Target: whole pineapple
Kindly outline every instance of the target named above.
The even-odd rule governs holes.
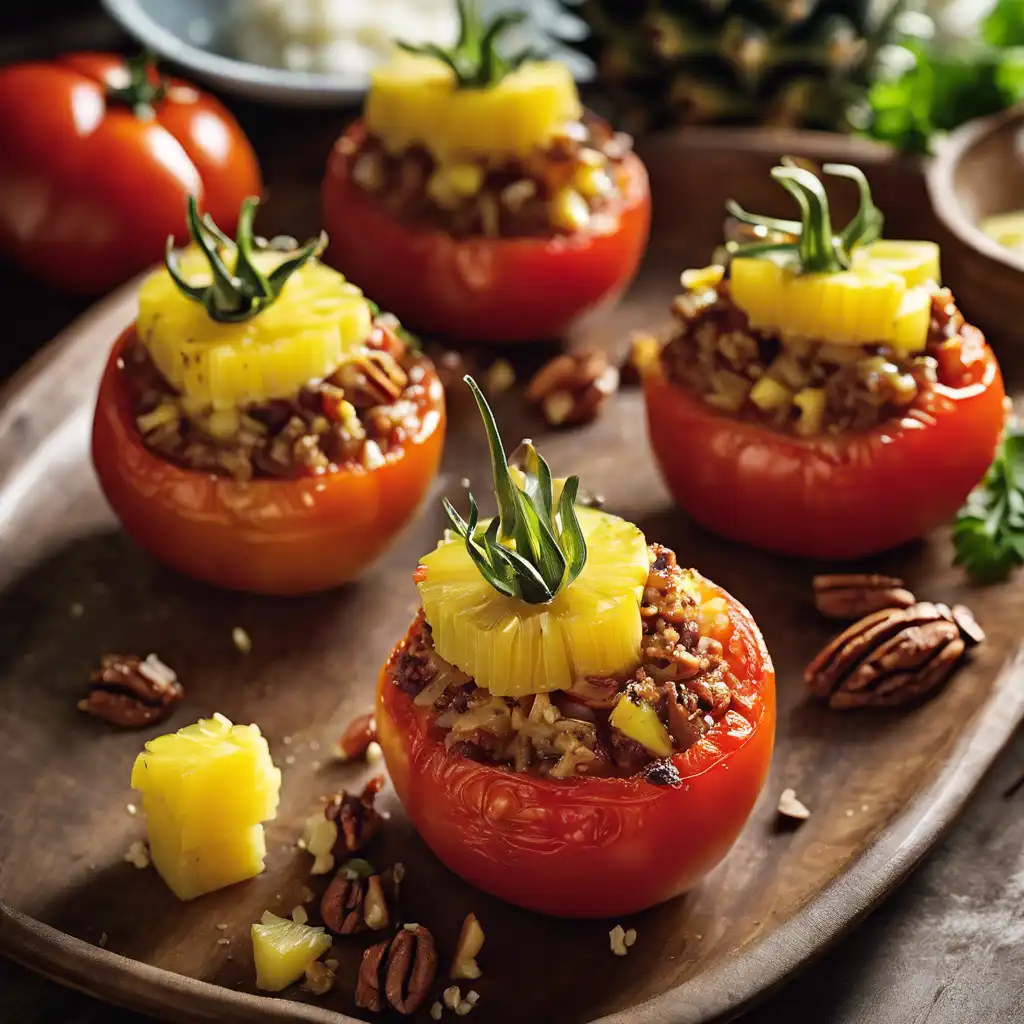
[[[590,32],[574,45],[593,60],[613,117],[620,126],[635,132],[674,124],[701,123],[770,124],[837,130],[848,129],[847,112],[864,94],[872,75],[880,45],[889,38],[904,0],[616,0],[560,0],[563,6],[584,19]]]

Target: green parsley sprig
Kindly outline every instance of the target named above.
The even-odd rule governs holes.
[[[534,605],[551,601],[563,586],[568,586],[578,577],[586,562],[587,548],[575,510],[579,479],[573,475],[566,480],[556,507],[549,465],[529,442],[523,443],[522,488],[513,478],[492,411],[476,382],[468,374],[464,379],[474,395],[485,425],[491,457],[495,493],[499,512],[482,531],[478,526],[479,514],[474,495],[469,495],[469,518],[467,522],[446,498],[443,504],[457,534],[465,540],[468,553],[486,581],[500,593]]]
[[[971,494],[956,518],[953,531],[955,553],[954,564],[961,565],[970,576],[980,582],[995,582],[1006,578],[1014,568],[1024,564],[1024,427],[1009,427],[1001,442],[994,460],[981,483]]]

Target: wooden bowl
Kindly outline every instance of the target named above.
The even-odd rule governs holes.
[[[1024,346],[1024,255],[1007,249],[983,233],[977,224],[987,216],[1024,208],[1024,104],[1004,112],[967,123],[953,133],[940,148],[926,175],[929,193],[941,233],[943,276],[968,319],[980,326],[999,346]]]

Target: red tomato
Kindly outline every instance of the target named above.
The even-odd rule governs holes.
[[[740,833],[763,786],[773,748],[775,723],[774,671],[759,630],[748,611],[722,589],[704,579],[704,598],[725,598],[730,625],[718,636],[738,683],[730,709],[698,744],[672,758],[683,783],[676,788],[654,785],[640,776],[552,780],[450,755],[431,725],[432,710],[417,707],[393,682],[393,673],[405,643],[396,646],[380,677],[376,718],[378,734],[392,781],[415,827],[437,856],[454,872],[483,890],[528,909],[569,917],[616,917],[656,904],[691,888],[721,861]]]
[[[992,461],[1005,422],[1004,387],[999,367],[981,332],[965,326],[963,346],[944,349],[939,358],[940,382],[902,417],[868,431],[804,440],[720,413],[657,373],[646,376],[645,391],[649,437],[664,477],[680,506],[700,524],[725,537],[786,554],[827,559],[850,559],[882,551],[919,537],[953,517]]]
[[[646,170],[636,155],[628,154],[625,164],[627,183],[616,229],[610,234],[581,233],[567,237],[498,239],[486,238],[456,239],[440,231],[412,229],[395,220],[380,202],[351,180],[352,153],[365,133],[360,123],[354,124],[332,150],[323,186],[324,224],[330,238],[327,260],[412,328],[463,341],[501,342],[542,340],[560,336],[584,313],[621,292],[634,276],[646,246],[650,220],[650,198]]]
[[[92,457],[104,493],[129,534],[154,557],[186,575],[226,588],[271,594],[295,594],[327,589],[355,577],[378,557],[413,514],[437,471],[445,432],[444,391],[432,371],[428,379],[429,406],[420,435],[386,457],[386,465],[369,472],[358,466],[296,480],[257,479],[247,483],[183,468],[159,457],[143,445],[133,418],[128,392],[120,380],[120,354],[135,333],[131,327],[115,344],[101,382],[93,426]]]
[[[242,198],[261,194],[262,184],[255,154],[236,121],[220,102],[180,80],[168,79],[166,95],[144,111],[114,93],[128,84],[130,76],[125,60],[110,54],[86,53],[63,56],[54,62],[17,64],[0,70],[0,248],[27,270],[62,290],[85,294],[102,293],[161,258],[168,235],[185,240],[185,198],[193,193],[224,230],[234,230]],[[143,91],[157,80],[151,67]]]

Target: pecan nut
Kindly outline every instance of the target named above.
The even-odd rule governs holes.
[[[342,791],[329,798],[325,808],[325,818],[339,826],[333,853],[336,858],[359,852],[368,845],[380,829],[382,820],[374,805],[376,797],[384,784],[384,776],[378,775],[369,781],[359,796]]]
[[[854,620],[874,612],[890,608],[908,608],[916,603],[916,598],[904,585],[903,580],[896,577],[874,574],[829,574],[815,576],[813,581],[814,601],[817,609],[823,616],[839,619]]]
[[[816,657],[805,671],[805,678],[812,692],[828,701],[833,709],[848,709],[868,706],[895,707],[915,701],[934,691],[953,671],[966,649],[965,642],[950,610],[943,605],[921,602],[908,608],[880,610],[864,617],[834,638]]]
[[[140,728],[163,721],[184,694],[184,689],[173,670],[153,654],[144,659],[134,655],[106,654],[101,658],[100,667],[91,673],[89,695],[78,703],[79,709],[124,728]]]
[[[552,426],[577,425],[590,422],[596,418],[606,398],[619,389],[619,369],[611,364],[603,353],[589,350],[580,350],[556,356],[541,368],[530,381],[526,390],[527,401],[539,405],[546,421]]]
[[[411,1015],[425,1002],[436,972],[437,954],[433,938],[428,929],[418,924],[407,924],[402,927],[392,939],[372,946],[364,952],[357,979],[355,998],[357,1007],[375,1012],[383,1011],[389,1005],[402,1015]]]
[[[381,875],[374,872],[367,874],[362,864],[352,862],[341,868],[324,893],[320,907],[322,920],[329,930],[338,935],[352,934],[366,930],[381,930],[389,925],[390,917],[388,903]]]
[[[364,757],[371,742],[376,742],[376,729],[375,716],[372,712],[358,716],[349,723],[337,744],[337,752],[340,760],[345,761],[353,760]]]
[[[381,349],[373,350],[367,349],[354,358],[346,361],[335,374],[332,380],[343,389],[346,399],[359,410],[379,405],[386,405],[395,402],[407,387],[409,380],[407,373],[390,353]]]

